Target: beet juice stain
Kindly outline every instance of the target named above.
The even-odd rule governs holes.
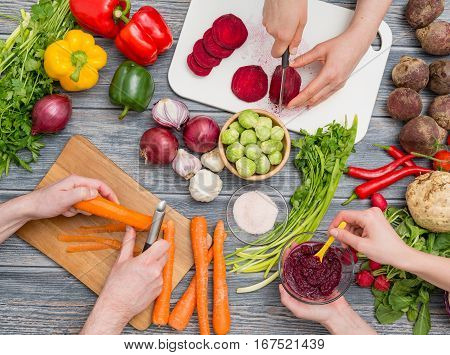
[[[300,297],[313,300],[328,297],[339,284],[342,274],[342,267],[340,259],[333,248],[329,248],[321,263],[319,258],[314,256],[320,249],[324,243],[304,243],[295,247],[291,250],[284,263],[283,273],[283,277],[290,289]]]

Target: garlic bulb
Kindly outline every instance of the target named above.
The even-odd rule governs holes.
[[[152,115],[155,121],[159,124],[166,127],[173,128],[180,130],[181,126],[189,119],[189,112],[187,106],[183,102],[176,100],[166,98],[162,99],[155,104],[152,110]]]
[[[190,181],[189,190],[193,199],[200,202],[209,202],[214,200],[218,196],[222,189],[223,183],[219,176],[206,169],[201,169]]]
[[[202,165],[199,159],[193,155],[187,152],[183,149],[179,149],[175,158],[172,163],[173,170],[178,174],[187,180],[191,179],[202,167]]]
[[[217,173],[221,172],[224,168],[224,164],[220,156],[219,150],[220,149],[216,148],[211,151],[202,155],[201,157],[201,161],[204,167],[216,173]]]

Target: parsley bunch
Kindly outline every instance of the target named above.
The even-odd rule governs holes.
[[[312,234],[318,227],[328,209],[344,170],[346,162],[353,149],[357,131],[357,116],[349,129],[335,122],[328,125],[323,129],[319,128],[315,134],[311,135],[304,131],[300,132],[305,136],[291,144],[300,149],[294,160],[295,166],[301,171],[302,183],[295,191],[290,200],[292,207],[288,217],[286,228],[280,233],[282,226],[278,226],[271,232],[261,237],[255,244],[260,246],[247,246],[239,249],[226,257],[230,259],[227,265],[233,265],[233,272],[258,272],[265,271],[264,280],[258,284],[236,290],[240,293],[251,292],[265,286],[277,278],[278,272],[273,273],[270,277],[266,278],[271,270],[277,263],[284,246],[293,238],[298,236],[297,243],[304,242],[311,238]]]
[[[69,0],[40,0],[31,9],[31,14],[21,10],[20,24],[12,34],[4,41],[0,41],[0,177],[8,174],[11,162],[31,172],[30,163],[36,161],[43,145],[40,141],[40,137],[31,135],[31,121],[30,114],[35,103],[44,96],[53,93],[52,81],[47,75],[43,67],[43,56],[48,45],[64,36],[66,32],[74,27],[74,21],[69,9]]]

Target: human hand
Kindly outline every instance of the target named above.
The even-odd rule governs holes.
[[[339,212],[331,223],[329,229],[329,233],[344,244],[352,247],[356,250],[364,254],[370,259],[382,264],[386,264],[401,268],[401,264],[404,259],[409,247],[402,241],[385,217],[381,210],[377,206],[363,211],[359,211],[347,210]],[[337,226],[344,220],[347,224],[345,229],[338,229]]]
[[[95,306],[82,331],[83,334],[119,334],[123,328],[133,317],[141,312],[155,300],[161,292],[163,283],[162,271],[167,261],[169,245],[166,241],[160,240],[155,243],[147,250],[137,257],[133,257],[136,236],[136,232],[130,227],[128,227],[122,243],[122,248],[116,262],[113,266]]]
[[[265,0],[263,12],[263,24],[266,28],[267,32],[275,38],[275,41],[271,53],[274,58],[280,58],[288,47],[291,54],[295,55],[297,51],[302,38],[304,28],[307,22],[307,10],[308,0]]]
[[[347,80],[367,50],[370,44],[365,41],[358,38],[358,33],[354,31],[347,31],[341,35],[317,45],[314,48],[298,57],[291,62],[290,66],[296,68],[300,68],[317,61],[322,63],[323,65],[317,77],[310,82],[299,94],[288,103],[288,108],[312,107],[322,102],[344,86]]]
[[[73,175],[52,185],[36,190],[24,197],[28,200],[26,204],[29,210],[29,218],[34,219],[52,218],[61,215],[68,217],[72,217],[79,212],[71,206],[81,201],[92,199],[100,195],[114,202],[119,203],[118,199],[116,195],[110,187],[101,181],[95,179],[87,178],[75,175]]]

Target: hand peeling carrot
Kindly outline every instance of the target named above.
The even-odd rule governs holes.
[[[83,252],[90,251],[95,251],[107,249],[111,249],[108,245],[101,243],[84,243],[86,244],[71,245],[66,248],[66,252],[69,253]]]
[[[164,239],[169,243],[168,258],[167,262],[163,270],[163,287],[161,292],[156,301],[154,306],[152,315],[153,323],[159,326],[165,325],[168,323],[170,314],[170,301],[172,290],[172,283],[174,262],[175,246],[175,226],[173,221],[169,220],[166,225],[164,229]]]
[[[184,293],[175,306],[170,315],[168,324],[173,328],[179,331],[183,331],[187,326],[193,314],[196,307],[196,275],[195,273],[188,287]],[[213,258],[213,246],[208,251],[208,265]]]
[[[117,221],[133,227],[139,230],[145,230],[149,228],[152,221],[152,217],[129,209],[123,206],[108,200],[102,197],[98,197],[87,201],[82,201],[74,205],[76,209],[98,216]]]
[[[213,326],[214,332],[218,335],[226,335],[230,330],[231,319],[230,318],[228,295],[228,289],[226,279],[226,267],[224,255],[224,242],[226,234],[224,228],[224,223],[220,220],[217,224],[214,234],[214,239],[213,252],[214,256],[213,267]]]
[[[207,223],[205,217],[194,217],[191,222],[191,239],[196,271],[196,301],[200,335],[209,335],[210,333],[208,307],[208,271],[207,248]]]

